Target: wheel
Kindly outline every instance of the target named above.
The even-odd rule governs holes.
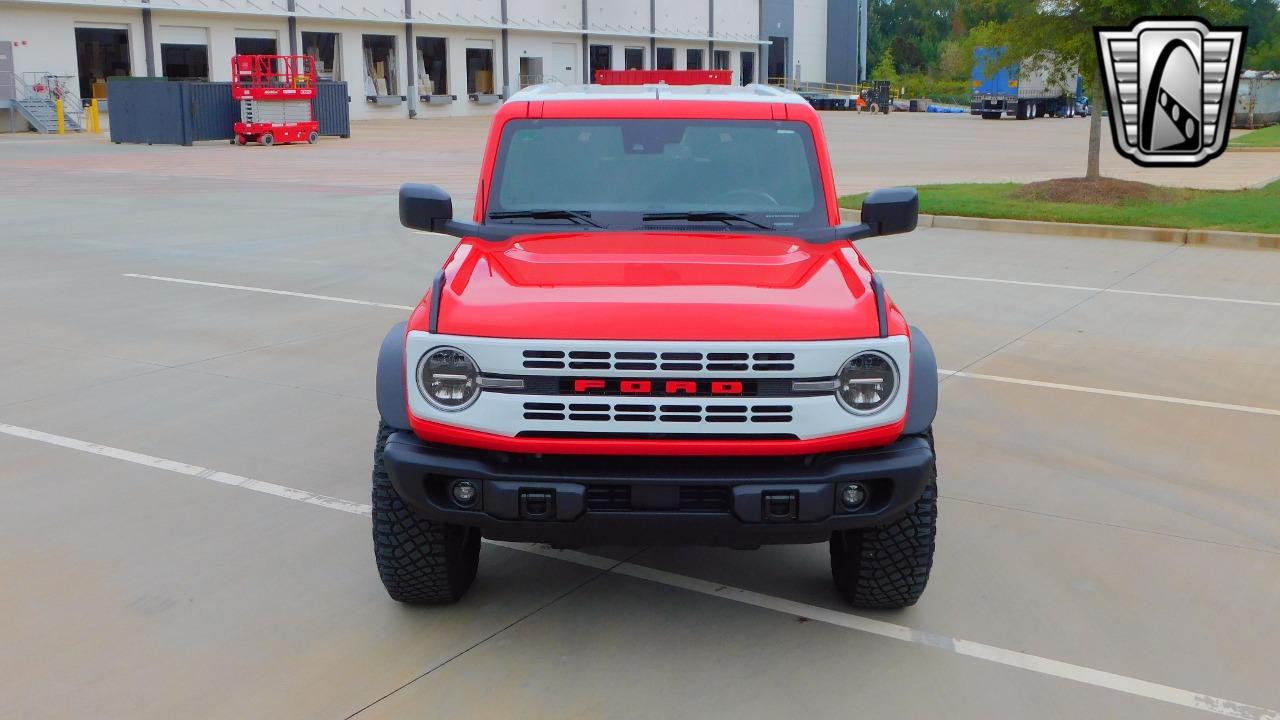
[[[1029,104],[1021,100],[1016,103],[1015,118],[1018,120],[1024,120],[1028,119]]]
[[[312,130],[307,137],[307,142],[310,144],[315,144],[318,139],[318,133]]]
[[[247,138],[243,135],[237,134],[233,141],[235,145],[239,146],[243,146],[247,144]]]
[[[383,584],[390,597],[396,601],[417,604],[448,604],[459,600],[471,586],[477,572],[481,538],[479,529],[430,521],[417,515],[405,505],[392,485],[383,462],[383,450],[393,430],[380,421],[375,447],[372,480],[372,529],[376,565]]]
[[[861,608],[896,609],[914,605],[925,589],[933,562],[936,536],[937,500],[936,467],[930,470],[930,479],[922,495],[905,515],[891,523],[877,527],[833,533],[830,543],[831,568],[835,586],[850,604]]]
[[[272,146],[275,141],[274,135],[270,131],[260,136],[259,143],[264,146]]]

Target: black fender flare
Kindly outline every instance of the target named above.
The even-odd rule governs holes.
[[[410,430],[407,406],[407,394],[405,364],[405,348],[407,321],[398,323],[389,330],[382,342],[377,360],[376,391],[377,408],[382,419],[387,425],[397,430]]]
[[[930,427],[936,415],[938,400],[938,366],[933,348],[926,335],[918,327],[910,326],[911,346],[911,363],[909,401],[906,424],[903,431],[903,435],[917,435],[925,433]]]

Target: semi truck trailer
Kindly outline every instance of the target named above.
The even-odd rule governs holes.
[[[1090,111],[1088,100],[1085,96],[1083,78],[1078,72],[1072,71],[1057,77],[1045,63],[1022,62],[1007,63],[1005,48],[976,48],[972,76],[971,114],[980,115],[983,119],[998,120],[1007,115],[1022,120],[1044,117],[1072,117],[1088,115]]]

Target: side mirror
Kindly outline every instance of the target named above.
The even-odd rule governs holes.
[[[399,191],[399,217],[403,226],[412,229],[430,232],[442,232],[444,224],[453,219],[453,207],[450,195],[438,186],[423,184],[403,184]]]
[[[903,187],[876,190],[870,193],[863,202],[861,213],[861,222],[870,226],[873,235],[889,235],[910,232],[916,228],[918,217],[918,194],[916,189]]]

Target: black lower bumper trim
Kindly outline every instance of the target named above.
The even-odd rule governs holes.
[[[825,541],[833,531],[880,525],[898,517],[920,496],[931,474],[935,455],[923,437],[905,437],[888,446],[865,451],[779,458],[517,455],[426,444],[408,431],[390,436],[383,457],[395,490],[414,511],[433,520],[480,528],[486,538],[568,545],[613,544],[668,544],[734,546]],[[479,497],[465,509],[453,501],[450,490],[460,480],[468,480],[479,489]],[[839,503],[840,492],[851,483],[861,484],[866,500],[852,512]]]

